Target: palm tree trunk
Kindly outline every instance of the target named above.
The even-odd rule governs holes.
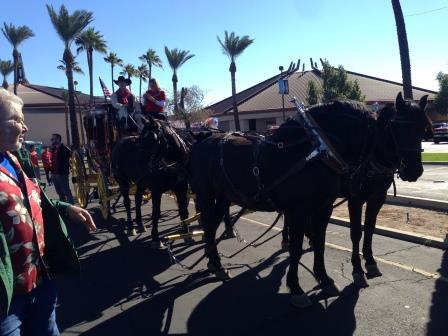
[[[65,62],[66,66],[66,72],[68,83],[68,89],[69,99],[68,103],[69,109],[70,121],[71,131],[72,145],[75,150],[78,150],[80,146],[80,142],[77,122],[76,117],[76,112],[74,92],[73,73],[73,56],[70,50],[66,48],[63,58]]]
[[[234,117],[235,127],[236,131],[240,131],[240,123],[239,119],[237,103],[236,98],[236,83],[235,79],[236,69],[236,64],[232,60],[229,70],[231,74],[231,78],[232,96],[232,100]]]
[[[392,4],[395,18],[397,31],[400,54],[402,72],[403,84],[403,91],[405,99],[413,99],[412,86],[411,73],[411,69],[408,44],[406,31],[404,19],[401,7],[399,0],[392,0]]]
[[[17,95],[18,77],[17,79],[18,71],[18,51],[15,47],[13,50],[13,58],[14,76],[14,94]]]
[[[93,106],[93,53],[91,50],[87,50],[87,58],[89,71],[89,75],[90,93],[90,102],[89,100],[90,106]],[[82,128],[82,123],[81,126]]]
[[[173,92],[174,106],[174,110],[177,114],[178,110],[178,102],[177,85],[178,80],[177,75],[175,70],[172,77],[173,87]]]
[[[68,105],[66,104],[64,104],[65,113],[65,117],[66,133],[66,140],[67,146],[71,147],[70,146],[70,133],[69,128]]]
[[[5,90],[7,90],[9,85],[8,84],[8,83],[5,76],[4,75],[2,86]]]
[[[142,91],[142,78],[140,75],[139,88],[139,100],[141,103]]]
[[[114,85],[114,65],[115,64],[111,63],[111,69],[112,85],[112,92],[115,92]]]
[[[83,117],[81,107],[79,100],[79,98],[75,92],[76,104],[77,102],[78,111],[79,123],[81,131],[81,138],[82,144],[86,144],[85,131],[84,133]]]
[[[149,75],[148,78],[148,90],[150,89],[150,85],[149,81],[152,77],[152,66],[151,62],[148,62]]]

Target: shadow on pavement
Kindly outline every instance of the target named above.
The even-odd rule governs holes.
[[[432,304],[430,310],[430,320],[427,326],[427,336],[444,336],[448,335],[448,282],[437,279],[435,283],[435,287],[432,296]],[[446,279],[448,279],[448,250],[445,251],[442,258],[441,265],[440,269],[438,271],[440,275]],[[448,234],[447,239],[448,241]]]

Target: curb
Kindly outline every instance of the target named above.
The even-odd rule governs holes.
[[[375,229],[375,233],[384,236],[397,239],[419,244],[444,250],[448,250],[448,240],[444,240],[440,238],[430,236],[421,234],[417,234],[406,231],[396,229],[388,228],[381,226],[377,226]],[[344,218],[336,217],[331,216],[330,223],[346,227],[350,227],[350,222]],[[364,225],[361,226],[364,228]]]
[[[436,200],[432,199],[408,196],[400,195],[395,196],[388,194],[386,199],[386,203],[394,205],[407,206],[425,209],[431,210],[442,211],[448,212],[448,202],[440,200]]]
[[[425,165],[433,165],[448,166],[448,162],[444,161],[422,161],[422,164]]]

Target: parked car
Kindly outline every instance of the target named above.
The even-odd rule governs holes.
[[[42,142],[40,141],[32,141],[26,140],[28,141],[24,141],[25,148],[29,151],[31,145],[34,145],[39,157],[41,156],[43,150],[42,146]]]
[[[434,131],[434,135],[433,140],[435,144],[438,144],[440,142],[444,141],[448,141],[448,122],[434,122],[433,125]]]

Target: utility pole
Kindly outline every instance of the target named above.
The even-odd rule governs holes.
[[[283,84],[285,83],[281,83],[283,80],[283,72],[284,68],[283,66],[279,66],[280,76],[279,82],[279,86],[280,92],[282,96],[282,111],[283,121],[287,120],[286,119],[285,115],[284,98],[284,88]]]

